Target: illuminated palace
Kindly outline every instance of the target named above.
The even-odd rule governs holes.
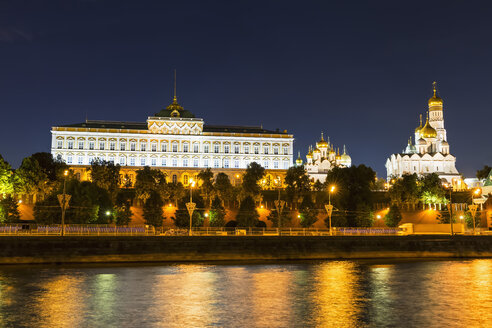
[[[310,145],[308,154],[306,155],[307,161],[305,165],[306,170],[311,180],[316,181],[325,182],[327,174],[333,167],[351,167],[351,157],[346,152],[345,144],[343,147],[343,153],[341,156],[339,149],[336,152],[334,145],[330,141],[329,136],[327,141],[324,140],[323,133],[321,133],[321,139],[316,144],[314,151]],[[303,163],[299,153],[296,161],[296,165],[302,165]]]
[[[178,104],[175,89],[173,102],[166,108],[148,118],[146,122],[137,123],[133,122],[98,121],[87,120],[81,123],[57,126],[52,128],[52,142],[51,149],[52,155],[65,161],[83,181],[88,178],[86,169],[95,158],[121,165],[123,173],[134,182],[135,172],[145,166],[162,170],[168,176],[168,181],[179,182],[188,185],[191,177],[195,177],[201,169],[211,168],[214,173],[223,172],[228,174],[233,184],[237,184],[248,164],[256,162],[266,169],[266,181],[282,181],[286,171],[293,163],[293,135],[283,131],[272,131],[258,127],[205,125],[203,119],[198,118]],[[263,187],[275,187],[267,185]]]
[[[407,147],[400,153],[391,155],[386,162],[387,175],[388,179],[395,177],[400,177],[404,174],[411,174],[415,173],[420,176],[431,173],[436,173],[444,180],[455,185],[461,183],[461,178],[455,166],[456,158],[450,154],[449,145],[447,141],[446,130],[444,127],[443,106],[443,100],[437,95],[436,82],[433,82],[433,95],[428,101],[428,110],[425,125],[422,126],[422,114],[420,117],[420,124],[415,130],[415,145],[409,138]]]

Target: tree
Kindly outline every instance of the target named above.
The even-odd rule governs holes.
[[[216,196],[212,202],[211,208],[209,212],[209,223],[211,227],[223,227],[225,224],[225,210],[222,204],[222,201]]]
[[[316,223],[318,219],[317,214],[318,216],[318,211],[315,207],[315,204],[314,204],[310,195],[305,195],[299,207],[300,223],[300,224],[303,228],[307,228],[311,227]]]
[[[357,213],[361,210],[369,212],[372,207],[372,193],[371,188],[376,176],[375,172],[370,168],[364,165],[352,166],[347,168],[335,167],[327,173],[327,185],[336,185],[336,192],[332,196],[332,203],[340,212],[336,214],[345,218],[338,218],[341,222],[345,221],[344,225],[353,227],[365,223]]]
[[[87,181],[80,182],[76,179],[69,179],[66,184],[66,192],[71,195],[69,207],[66,211],[65,224],[95,224],[93,223],[106,224],[112,222],[113,216],[113,204],[108,191],[99,187],[94,183]],[[34,216],[37,223],[48,224],[61,224],[61,211],[57,197],[57,195],[62,193],[62,186],[58,186],[60,187],[43,200],[36,203],[34,207]]]
[[[259,164],[255,162],[251,162],[247,167],[245,174],[243,175],[242,186],[242,192],[243,196],[242,198],[250,196],[254,200],[260,197],[261,187],[258,183],[263,177],[265,174],[265,169]]]
[[[372,211],[370,206],[366,204],[358,204],[356,208],[356,212],[355,216],[356,226],[359,227],[372,227],[374,223],[374,214]]]
[[[48,177],[47,175],[41,167],[36,159],[31,156],[24,158],[19,168],[15,172],[16,178],[15,180],[16,184],[15,188],[18,193],[28,195],[33,195],[36,197],[37,194],[42,194],[43,196],[48,193],[49,193],[50,189]]]
[[[227,174],[221,172],[217,174],[214,185],[214,188],[219,198],[223,201],[228,201],[232,200],[233,192],[232,194],[233,187]]]
[[[178,208],[175,213],[175,217],[171,219],[173,219],[175,226],[182,228],[189,228],[189,219],[190,221],[189,213],[185,204],[190,201],[189,196],[186,195],[178,201]],[[195,209],[192,216],[192,227],[199,227],[203,226],[204,220],[204,201],[201,196],[194,192],[193,195],[193,201],[196,205]]]
[[[210,168],[207,168],[207,169],[200,171],[198,175],[198,179],[202,181],[201,182],[200,189],[202,193],[206,203],[207,207],[210,205],[211,199],[214,192],[213,177],[213,173]]]
[[[282,228],[290,226],[292,218],[289,211],[284,208],[281,212],[280,219],[281,217],[281,226]],[[270,212],[266,219],[270,220],[273,223],[273,227],[278,227],[278,213],[277,208],[273,208]]]
[[[176,183],[169,182],[168,184],[167,182],[166,192],[166,196],[165,198],[177,206],[178,205],[178,201],[184,197],[186,193],[186,191],[184,187],[180,182]]]
[[[473,228],[473,219],[471,214],[468,210],[465,214],[465,218],[466,226],[469,228]],[[475,216],[475,228],[481,227],[480,226],[481,222],[481,218],[479,213],[476,213]]]
[[[143,208],[143,214],[146,224],[151,225],[155,227],[161,227],[163,222],[163,210],[162,208],[164,204],[161,197],[157,191],[153,190],[149,192],[149,196],[145,202]]]
[[[386,226],[391,227],[397,227],[402,219],[402,216],[399,208],[396,204],[392,204],[390,207],[389,211],[384,218]]]
[[[131,218],[133,214],[131,210],[132,199],[134,198],[135,194],[134,190],[126,189],[120,189],[117,194],[116,199],[114,210],[114,215],[117,225],[127,225],[131,222]]]
[[[0,200],[0,222],[3,223],[10,223],[17,222],[20,218],[20,214],[18,208],[18,202],[10,195]]]
[[[117,191],[118,191],[121,183],[120,172],[120,166],[113,163],[98,159],[92,161],[91,166],[87,170],[90,174],[92,182],[96,184],[100,188],[107,190],[110,194],[113,200],[115,200]]]
[[[136,180],[134,188],[136,193],[136,196],[146,202],[146,200],[150,198],[151,194],[155,192],[162,198],[164,198],[166,194],[166,189],[167,187],[165,174],[159,170],[153,169],[147,166],[142,169],[136,172]]]
[[[12,168],[9,163],[5,161],[1,155],[0,156],[0,195],[12,194],[14,192],[13,177],[13,173]]]
[[[419,202],[420,194],[418,182],[419,182],[417,174],[404,174],[401,178],[395,179],[388,192],[390,198],[393,203],[400,205],[403,203],[408,203],[415,204]]]
[[[476,177],[477,175],[477,179],[482,180],[487,178],[492,169],[492,167],[487,165],[484,165],[483,169],[477,170]]]
[[[54,182],[58,180],[62,180],[63,172],[69,168],[61,159],[54,159],[51,153],[44,152],[39,152],[30,156],[36,160],[50,181]]]
[[[446,193],[442,185],[442,183],[439,177],[436,173],[431,173],[421,178],[418,183],[419,187],[419,193],[421,201],[425,204],[447,203],[445,195]]]
[[[252,196],[246,196],[241,203],[238,213],[236,217],[237,225],[239,227],[255,227],[259,219],[259,215],[256,209],[255,201]]]
[[[307,173],[304,166],[293,166],[295,167],[290,167],[287,171],[285,179],[287,197],[292,204],[297,204],[299,198],[309,193],[311,186]]]

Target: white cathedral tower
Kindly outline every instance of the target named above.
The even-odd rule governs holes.
[[[410,137],[407,148],[400,153],[391,155],[386,162],[387,175],[388,179],[396,177],[400,177],[404,174],[411,174],[415,173],[420,176],[431,173],[437,173],[443,179],[450,183],[454,183],[460,180],[460,176],[455,166],[456,158],[450,154],[449,145],[445,128],[444,129],[443,100],[437,95],[436,81],[433,84],[433,95],[428,102],[428,110],[425,125],[422,126],[422,114],[420,117],[420,124],[415,130],[415,145],[413,145]]]

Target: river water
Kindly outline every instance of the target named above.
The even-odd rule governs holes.
[[[0,327],[317,327],[492,327],[492,260],[401,262],[330,261],[250,264],[188,264],[166,265],[83,266],[44,266],[0,267]]]

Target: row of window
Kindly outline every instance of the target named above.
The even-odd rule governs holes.
[[[240,168],[240,161],[238,160],[222,159],[224,160],[216,159],[203,159],[200,166],[200,159],[181,159],[173,158],[169,160],[166,158],[150,158],[150,160],[144,157],[140,158],[130,157],[128,160],[124,157],[120,157],[117,163],[122,166],[128,165],[131,166],[160,166],[167,167],[165,166],[177,167],[202,167],[209,168],[207,167],[220,168]],[[81,165],[85,165],[84,156],[76,156],[68,155],[66,158],[66,163],[70,165],[74,164]],[[280,169],[280,161],[274,160],[271,167],[269,160],[265,160],[261,163],[264,168]],[[282,163],[282,169],[289,169],[289,161],[285,159]],[[92,163],[97,158],[89,157],[87,163],[88,164]],[[108,159],[109,162],[116,163],[115,158],[110,156]],[[250,163],[254,161],[245,162],[245,166]]]
[[[189,143],[183,143],[181,148],[182,152],[189,152],[200,153],[200,145],[197,143],[193,144],[191,149]],[[173,142],[170,150],[167,143],[162,143],[159,151],[166,152],[170,151],[175,152],[179,152],[179,146],[178,142]],[[235,145],[231,146],[227,144],[223,146],[223,153],[231,153],[240,154],[240,145]],[[251,150],[255,155],[260,153],[260,145],[255,145],[250,149],[250,145],[243,145],[243,151],[245,154],[249,154]],[[221,148],[219,143],[211,145],[213,146],[212,151],[215,153],[220,153]],[[88,141],[88,150],[95,150],[96,146],[96,141]],[[97,150],[106,150],[106,141],[100,141]],[[67,149],[74,149],[74,140],[67,140]],[[130,142],[130,151],[137,151],[137,142]],[[263,154],[270,154],[270,145],[263,145]],[[116,142],[110,141],[109,144],[109,150],[116,151]],[[210,153],[210,145],[204,143],[203,148],[203,153]],[[127,151],[127,143],[120,143],[119,151]],[[158,151],[157,143],[151,143],[150,151],[154,152]],[[140,143],[140,151],[147,151],[147,143]],[[273,146],[273,154],[278,155],[280,150],[280,146]],[[63,149],[63,140],[57,140],[57,149]],[[85,145],[85,141],[78,141],[78,149],[84,149]],[[289,146],[284,146],[282,150],[284,155],[289,155]]]

